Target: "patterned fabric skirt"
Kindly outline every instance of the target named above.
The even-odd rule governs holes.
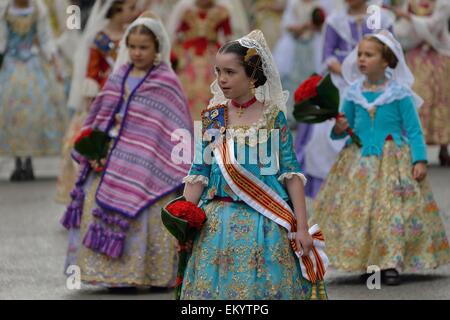
[[[339,154],[338,158],[315,201],[312,222],[318,223],[324,234],[327,247],[326,252],[329,256],[331,265],[339,270],[365,272],[368,266],[375,265],[383,269],[395,268],[399,271],[411,272],[434,268],[450,262],[450,251],[447,236],[435,201],[429,183],[425,180],[419,183],[413,179],[409,146],[405,145],[399,148],[393,141],[387,141],[384,147],[382,157],[362,157],[360,150],[353,144],[346,148]]]
[[[409,67],[414,74],[415,80],[413,90],[424,99],[424,103],[419,111],[424,132],[427,143],[431,145],[445,145],[450,144],[450,91],[448,85],[448,77],[450,74],[450,57],[444,56],[432,49],[426,49],[426,47],[419,47],[410,51],[406,55],[406,60]]]
[[[0,70],[0,127],[2,131],[0,135],[0,156],[13,156],[17,157],[34,156],[52,156],[60,154],[61,143],[66,124],[67,118],[65,103],[64,87],[57,80],[51,67],[37,56],[32,57],[26,61],[20,61],[6,55]]]
[[[303,278],[298,260],[292,250],[285,230],[281,227],[254,210],[244,203],[216,201],[212,201],[202,207],[206,213],[208,219],[193,243],[193,250],[186,269],[181,295],[181,299],[189,300],[193,299],[204,300],[243,300],[280,299],[284,300],[326,298],[325,288],[323,283],[312,286],[310,282]]]
[[[56,201],[62,203],[66,204],[70,202],[70,193],[76,181],[78,173],[78,164],[73,159],[71,155],[74,145],[75,140],[78,135],[87,116],[87,112],[83,111],[84,112],[76,112],[70,122],[68,130],[67,130],[63,140],[61,157],[60,172],[57,181],[57,188]]]
[[[80,229],[71,229],[69,236],[69,245],[65,271],[71,264],[79,267],[81,271],[81,280],[86,283],[108,287],[171,287],[175,284],[177,267],[177,254],[175,238],[167,232],[161,221],[161,207],[173,199],[176,195],[169,195],[141,213],[138,218],[131,220],[130,227],[127,233],[124,252],[121,258],[113,259],[84,247],[82,242],[90,224],[95,219],[91,213],[96,206],[95,201],[95,194],[101,178],[97,174],[94,179],[91,175],[84,189],[87,191],[81,225]]]

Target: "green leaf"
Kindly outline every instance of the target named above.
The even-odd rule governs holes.
[[[187,236],[187,231],[189,227],[187,221],[178,218],[172,215],[166,210],[163,208],[161,212],[161,215],[162,221],[164,225],[171,234],[179,241],[183,243],[186,242]]]
[[[295,105],[293,115],[297,121],[311,124],[324,122],[338,115],[339,111],[339,92],[332,82],[330,74],[329,74],[322,79],[317,88],[318,95],[316,97]]]
[[[319,84],[317,88],[318,96],[320,101],[318,102],[321,108],[333,109],[334,110],[339,110],[340,99],[339,92],[336,86],[332,82],[330,74],[327,74],[322,80]]]
[[[94,145],[96,150],[96,154],[98,155],[99,159],[106,158],[109,148],[109,143],[110,139],[108,135],[105,132],[97,130],[94,130],[91,135],[91,139]]]
[[[77,152],[91,160],[97,159],[95,157],[96,149],[92,142],[88,137],[85,137],[75,144],[74,148]]]
[[[166,210],[167,206],[177,201],[186,199],[184,197],[180,197],[173,200],[166,205],[161,209],[161,218],[164,225],[171,234],[180,242],[184,243],[187,241],[189,228],[187,221],[174,216]]]
[[[318,123],[323,122],[335,116],[337,111],[333,109],[321,108],[313,103],[312,105],[310,101],[307,101],[302,103],[295,106],[293,114],[295,119],[300,122],[311,123]]]

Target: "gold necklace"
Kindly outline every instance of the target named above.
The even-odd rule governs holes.
[[[370,90],[371,91],[375,91],[379,88],[385,85],[387,81],[386,77],[385,79],[384,77],[381,81],[377,82],[370,82],[370,80],[367,80],[365,83],[365,88]]]

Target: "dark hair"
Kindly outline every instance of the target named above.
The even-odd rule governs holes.
[[[384,43],[376,37],[368,36],[364,38],[365,40],[372,41],[376,43],[380,46],[381,50],[382,58],[387,62],[389,67],[393,69],[396,68],[396,67],[398,63],[398,59],[395,55],[393,51]]]
[[[125,40],[126,45],[128,46],[128,39],[131,34],[137,34],[146,35],[151,37],[155,44],[156,53],[157,52],[159,52],[159,42],[156,36],[150,29],[143,25],[137,25],[130,29],[130,30]]]
[[[117,0],[115,1],[114,1],[109,9],[106,14],[106,18],[109,19],[110,19],[123,10],[123,5],[125,4],[125,0]]]
[[[266,83],[267,79],[263,71],[263,67],[261,57],[256,53],[254,54],[246,60],[247,53],[250,49],[243,46],[237,41],[231,41],[222,46],[219,50],[219,53],[223,54],[226,53],[233,53],[238,56],[245,70],[247,76],[255,81],[255,88],[263,85]]]

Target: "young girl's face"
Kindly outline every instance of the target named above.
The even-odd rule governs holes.
[[[362,40],[358,47],[358,57],[357,61],[358,67],[361,73],[367,76],[382,74],[388,65],[382,55],[382,50],[379,44],[373,41],[367,40]]]
[[[137,33],[135,34],[130,34],[128,38],[128,49],[130,58],[135,67],[139,70],[147,71],[152,67],[157,53],[156,48],[155,42],[152,36],[144,34]]]
[[[120,19],[123,24],[129,24],[134,21],[137,17],[138,16],[137,7],[137,0],[125,0],[124,4],[123,4],[121,12],[117,14],[120,15]]]
[[[245,71],[244,67],[240,61],[238,56],[233,53],[217,53],[216,58],[215,69],[217,73],[217,77],[218,83],[226,98],[229,99],[235,99],[243,96],[249,93],[250,87],[251,82]]]

